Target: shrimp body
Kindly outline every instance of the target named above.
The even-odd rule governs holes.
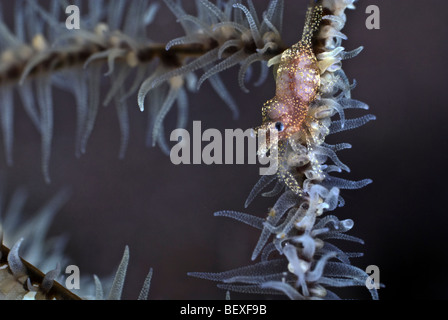
[[[281,61],[277,71],[276,94],[274,98],[267,101],[262,108],[263,126],[275,128],[278,132],[278,139],[282,141],[300,130],[307,114],[310,103],[316,99],[320,84],[320,72],[317,64],[317,60],[313,52],[310,47],[306,47],[301,41],[282,54]]]
[[[277,134],[276,138],[267,140],[266,146],[260,151],[262,154],[278,143],[284,141],[294,134],[302,130],[310,104],[315,100],[318,94],[320,86],[320,76],[321,74],[316,57],[313,51],[312,40],[314,32],[317,30],[322,18],[322,6],[315,6],[309,9],[307,20],[301,41],[284,51],[281,55],[276,73],[276,88],[275,97],[267,101],[262,108],[262,126],[259,128],[267,131],[276,130]]]

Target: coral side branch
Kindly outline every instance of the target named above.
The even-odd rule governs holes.
[[[146,0],[130,1],[126,7],[122,0],[112,0],[78,1],[79,6],[87,9],[80,18],[80,30],[66,28],[65,0],[55,0],[47,7],[35,0],[24,1],[18,0],[15,4],[15,28],[10,28],[0,19],[0,97],[3,103],[0,113],[5,154],[8,165],[13,165],[14,119],[14,99],[13,90],[17,90],[27,113],[41,136],[42,169],[45,180],[50,183],[50,164],[54,123],[53,88],[61,89],[73,93],[76,103],[76,132],[75,153],[78,158],[86,152],[89,139],[94,129],[101,99],[100,88],[105,82],[109,83],[109,89],[103,101],[104,105],[115,104],[121,135],[119,157],[124,158],[130,137],[130,128],[127,99],[133,97],[133,107],[137,103],[140,109],[148,112],[147,146],[160,146],[165,153],[169,152],[164,123],[175,104],[179,112],[177,127],[182,128],[186,126],[188,118],[188,91],[196,92],[207,80],[236,119],[239,114],[238,107],[222,80],[219,73],[239,65],[238,83],[243,91],[248,92],[247,83],[255,64],[260,65],[260,76],[254,83],[255,87],[262,84],[268,75],[267,61],[286,50],[281,39],[283,0],[272,1],[262,15],[257,14],[251,1],[246,5],[236,1],[220,2],[216,5],[209,1],[195,1],[197,14],[193,15],[183,9],[181,2],[169,0],[164,1],[184,30],[186,34],[161,44],[153,42],[148,35],[152,30],[151,25],[156,16],[159,4]]]
[[[178,67],[182,65],[184,60],[188,58],[198,58],[214,48],[205,46],[200,44],[180,45],[174,46],[167,50],[165,44],[149,44],[145,47],[135,49],[123,44],[117,44],[110,40],[103,40],[104,45],[94,43],[87,43],[76,46],[63,48],[54,48],[46,50],[44,55],[42,49],[27,45],[8,51],[3,52],[2,63],[2,69],[0,73],[0,85],[6,85],[24,81],[28,79],[62,71],[66,69],[81,68],[85,66],[94,55],[96,56],[96,63],[103,64],[108,62],[112,50],[120,50],[120,54],[116,56],[117,64],[126,64],[128,68],[132,69],[140,65],[144,65],[149,63],[156,59],[160,59],[166,67]],[[40,34],[32,42],[46,41]],[[40,61],[34,61],[35,55],[41,55]]]
[[[33,217],[26,220],[22,220],[27,194],[24,188],[19,188],[4,207],[0,206],[2,214],[0,221],[0,300],[100,300],[120,300],[123,290],[130,257],[129,248],[126,246],[120,263],[115,274],[102,283],[96,275],[90,277],[85,275],[81,276],[78,269],[78,273],[74,273],[65,279],[66,288],[62,284],[65,278],[61,274],[61,266],[66,265],[69,259],[64,252],[66,244],[66,236],[58,236],[47,239],[47,232],[54,216],[61,207],[68,199],[68,190],[62,190],[42,207]],[[148,298],[153,271],[151,267],[137,299],[144,300]],[[64,270],[76,271],[77,265],[69,265]],[[103,284],[110,289],[106,297],[103,291]],[[3,190],[0,190],[0,198],[4,198]],[[40,270],[50,270],[44,273]],[[11,250],[7,247],[12,245]]]
[[[35,291],[37,300],[41,299],[50,300],[82,300],[78,296],[68,290],[56,281],[54,274],[52,279],[47,278],[51,271],[46,275],[34,266],[17,255],[18,249],[11,250],[1,244],[0,275],[0,298],[11,300],[22,299],[29,292]],[[10,264],[15,264],[15,267],[11,267]],[[7,288],[7,292],[3,291]],[[16,269],[18,265],[20,268]]]

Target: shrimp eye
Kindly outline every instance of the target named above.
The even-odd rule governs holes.
[[[284,124],[281,122],[276,122],[275,125],[275,129],[276,127],[277,131],[282,132],[284,129]]]

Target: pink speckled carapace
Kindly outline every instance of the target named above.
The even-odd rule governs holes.
[[[284,52],[282,55],[280,64],[277,71],[276,88],[276,94],[274,98],[267,101],[264,105],[262,111],[263,123],[260,129],[268,130],[275,130],[278,132],[277,139],[268,139],[266,149],[260,151],[263,153],[270,149],[274,144],[285,140],[298,131],[302,130],[302,126],[307,114],[310,103],[314,101],[317,95],[320,84],[320,73],[316,59],[310,47],[306,47],[300,42]]]
[[[310,20],[310,25],[306,26],[302,40],[282,53],[276,76],[276,93],[275,97],[267,101],[262,108],[262,126],[259,128],[267,131],[274,130],[278,131],[277,139],[269,139],[265,149],[259,151],[263,153],[270,149],[274,144],[285,140],[295,133],[301,130],[308,111],[309,105],[315,100],[319,90],[320,84],[320,72],[316,58],[312,48],[311,38],[314,31],[321,20],[319,12],[315,11],[316,15]]]

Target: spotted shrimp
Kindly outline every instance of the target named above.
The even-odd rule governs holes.
[[[259,155],[264,155],[273,147],[281,144],[294,134],[302,130],[310,104],[315,100],[318,95],[320,84],[320,76],[321,74],[316,57],[313,51],[312,43],[313,35],[318,28],[322,19],[322,6],[314,6],[309,9],[302,39],[294,45],[269,61],[269,65],[276,65],[276,92],[275,97],[267,101],[262,108],[262,124],[257,130],[258,133],[261,129],[266,131],[276,133],[272,138],[267,138],[267,142],[264,147],[259,150]]]

